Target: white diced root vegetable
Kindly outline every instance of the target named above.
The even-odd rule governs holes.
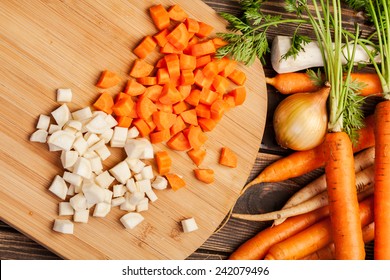
[[[136,192],[137,190],[137,186],[136,186],[134,178],[130,178],[126,183],[126,186],[128,190],[132,193]]]
[[[155,202],[158,198],[155,192],[151,189],[145,192],[145,193],[147,197],[148,197],[151,202]]]
[[[129,203],[133,205],[136,205],[140,202],[145,198],[145,193],[143,192],[133,192],[135,193],[131,193],[128,198]]]
[[[101,159],[103,161],[108,158],[111,154],[110,150],[106,147],[108,146],[102,146],[98,148],[95,151]]]
[[[140,201],[136,206],[136,211],[139,212],[147,211],[148,209],[148,205],[149,201],[146,197]]]
[[[50,123],[50,116],[45,115],[41,114],[39,117],[36,127],[36,129],[46,130],[47,131],[49,127]]]
[[[84,223],[88,223],[89,215],[89,210],[85,209],[83,210],[75,211],[74,215],[73,216],[73,221],[75,222]]]
[[[32,142],[46,143],[47,141],[48,133],[47,131],[42,129],[39,129],[37,130],[31,134],[30,139],[31,143]]]
[[[60,130],[58,130],[49,136],[47,140],[48,144],[51,144],[63,150],[68,151],[71,149],[76,138],[74,134],[68,131]]]
[[[140,173],[136,173],[138,174],[134,174],[134,177],[136,181],[139,181],[143,179],[142,174]]]
[[[76,162],[78,158],[78,152],[74,151],[62,151],[61,156],[61,161],[63,168],[67,169],[73,166]]]
[[[89,160],[83,157],[78,157],[78,158],[75,164],[74,165],[73,173],[77,174],[86,179],[90,179],[92,175],[92,169],[91,164]]]
[[[109,128],[111,128],[115,127],[118,123],[116,119],[110,114],[108,114],[107,116],[106,114],[105,120]],[[126,130],[127,132],[127,129]]]
[[[105,131],[109,129],[109,127],[106,121],[105,122],[105,117],[101,115],[97,115],[91,119],[85,126],[88,132],[99,134],[101,134]]]
[[[124,147],[126,143],[128,131],[128,128],[122,127],[118,127],[118,126],[114,128],[114,131],[110,142],[110,146],[113,147]]]
[[[149,140],[145,138],[141,138],[138,140],[144,143],[145,143],[145,147],[142,153],[140,158],[143,159],[153,159],[154,157],[154,151],[153,146]]]
[[[83,193],[79,193],[70,198],[69,202],[73,209],[77,212],[88,209],[87,208],[87,201]]]
[[[113,195],[113,192],[112,191],[108,189],[104,189],[105,193],[105,196],[103,202],[110,204],[111,204],[112,199]]]
[[[181,223],[183,230],[186,233],[194,231],[198,229],[198,227],[194,218],[187,218],[189,219],[182,220]]]
[[[147,165],[144,162],[139,159],[135,158],[136,159],[126,158],[126,160],[125,160],[132,172],[133,171],[134,173],[138,173],[142,171],[142,169]]]
[[[117,197],[113,199],[112,198],[111,205],[113,207],[115,207],[120,205],[124,203],[127,200],[122,196],[118,197]]]
[[[140,174],[141,174],[143,179],[148,179],[150,180],[154,178],[155,177],[154,174],[153,169],[151,165],[147,165],[149,166],[145,166],[141,171]]]
[[[127,161],[122,161],[109,170],[112,175],[114,176],[117,181],[123,184],[125,184],[130,177],[131,177],[131,173],[128,164],[125,162]]]
[[[78,137],[73,144],[73,149],[78,152],[79,155],[82,156],[83,156],[88,149],[88,144],[83,137]]]
[[[120,210],[131,212],[129,211],[135,211],[136,209],[136,205],[130,203],[128,199],[125,198],[125,202],[123,202],[120,206]]]
[[[87,206],[88,208],[88,204],[92,206],[100,202],[103,202],[105,198],[105,193],[104,189],[93,183],[86,183],[88,184],[83,184],[82,191],[83,192],[87,202]]]
[[[101,140],[97,134],[93,133],[90,133],[88,132],[84,134],[84,138],[87,142],[89,147],[90,147],[95,144]]]
[[[61,130],[61,127],[59,125],[55,124],[50,124],[48,131],[49,134],[52,134],[57,131]]]
[[[95,178],[96,183],[101,187],[106,189],[114,182],[115,178],[111,176],[109,172],[108,171],[104,171]]]
[[[74,225],[71,221],[67,220],[55,219],[54,223],[53,228],[54,231],[59,232],[65,234],[73,234],[74,230]]]
[[[151,190],[151,184],[150,179],[145,179],[141,180],[140,180],[136,182],[135,182],[137,189],[140,192],[145,192]]]
[[[63,175],[63,179],[70,184],[71,184],[75,186],[81,186],[83,179],[81,176],[71,172],[65,171]]]
[[[75,189],[76,187],[74,185],[70,184],[68,188],[67,195],[68,196],[73,196],[77,193],[75,193]]]
[[[57,102],[71,102],[72,100],[72,93],[71,89],[67,88],[59,88],[61,89],[57,89]]]
[[[139,129],[138,131],[137,127],[134,126],[132,127],[128,130],[127,138],[129,139],[133,139],[139,136]]]
[[[57,124],[61,127],[70,120],[71,116],[70,110],[66,104],[64,104],[62,105],[53,111],[51,113]]]
[[[154,189],[161,190],[166,189],[168,185],[168,183],[166,179],[167,178],[165,178],[161,176],[156,176],[155,180],[152,182],[152,186]]]
[[[111,204],[104,202],[99,202],[101,203],[97,203],[94,209],[93,216],[96,217],[104,217],[110,212],[111,208]]]
[[[145,149],[148,145],[146,141],[141,141],[141,139],[127,139],[126,144],[124,147],[128,158],[133,159],[140,159],[142,155],[143,157],[144,151]]]
[[[113,136],[114,130],[114,129],[109,128],[111,129],[108,129],[101,134],[100,135],[100,139],[104,141],[105,144],[109,143],[111,140]]]
[[[126,214],[120,218],[121,223],[123,224],[125,228],[129,229],[133,229],[134,228],[144,220],[144,218],[141,214],[133,212],[131,212]]]
[[[95,155],[89,158],[90,164],[91,164],[91,168],[92,172],[96,173],[97,174],[101,174],[103,170],[103,166],[101,158],[96,154]],[[84,156],[85,158],[85,155]]]
[[[121,184],[117,184],[113,186],[113,197],[115,198],[123,196],[126,192],[127,188],[123,185]]]
[[[65,200],[68,190],[68,186],[67,186],[65,181],[61,176],[57,175],[56,175],[49,188],[49,192],[50,191],[61,199],[64,200]]]
[[[72,215],[74,214],[74,210],[70,203],[68,202],[60,202],[59,205],[59,216],[63,216]]]
[[[86,120],[92,118],[92,112],[90,108],[91,107],[85,107],[81,109],[74,112],[72,112],[72,115],[73,119],[81,121]]]

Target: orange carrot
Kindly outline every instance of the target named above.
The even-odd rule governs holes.
[[[196,57],[190,55],[184,54],[180,54],[179,57],[180,65],[180,69],[183,70],[194,70],[196,67]]]
[[[122,127],[129,128],[131,126],[133,119],[131,117],[127,116],[120,116],[116,117],[116,120],[118,124],[117,125],[117,126]]]
[[[205,56],[196,57],[196,68],[200,68],[206,65],[210,62],[212,61],[211,56],[209,55],[203,55]]]
[[[133,120],[133,125],[137,128],[140,133],[141,136],[144,137],[149,135],[151,131],[150,127],[149,126],[144,119],[138,118]]]
[[[200,97],[200,90],[198,89],[192,89],[189,95],[185,98],[185,102],[186,102],[191,105],[196,107],[199,103]]]
[[[141,59],[143,59],[147,57],[155,48],[157,44],[156,41],[154,41],[152,37],[148,35],[149,36],[145,36],[141,42],[139,43],[135,49],[133,49],[133,53],[139,57]]]
[[[229,60],[225,67],[223,69],[220,73],[222,76],[227,77],[236,69],[237,63],[235,60]]]
[[[155,102],[157,109],[157,110],[165,112],[172,113],[173,111],[173,109],[172,104],[164,104],[159,101],[157,101]]]
[[[210,88],[203,87],[200,93],[200,100],[199,102],[206,105],[210,105],[214,103],[214,101],[216,101],[218,97],[218,93],[209,89]]]
[[[200,37],[198,38],[203,38],[207,37],[211,34],[214,29],[212,26],[207,24],[203,22],[198,22],[199,27],[199,31],[197,33],[196,31],[196,36]]]
[[[176,174],[170,173],[166,173],[165,176],[167,180],[170,187],[175,191],[176,191],[186,186],[186,184],[184,180]]]
[[[194,74],[192,70],[183,70],[181,71],[180,84],[183,85],[193,85],[194,83]]]
[[[189,35],[186,27],[184,23],[179,23],[166,37],[167,41],[178,50],[182,51],[183,50],[187,47],[189,39]]]
[[[104,70],[101,74],[96,84],[97,87],[106,89],[107,88],[112,87],[118,84],[121,80],[121,79],[117,74],[113,72],[108,70]]]
[[[229,76],[228,74],[228,78],[237,85],[238,85],[242,86],[245,82],[246,80],[246,76],[244,72],[238,69],[235,69]]]
[[[129,116],[134,107],[134,103],[131,98],[122,98],[116,102],[112,108],[113,112],[116,116]]]
[[[145,92],[146,88],[145,86],[137,82],[136,80],[131,78],[131,79],[128,80],[125,88],[123,92],[132,96],[135,96],[143,94]]]
[[[143,119],[145,120],[152,116],[152,115],[156,110],[157,112],[157,108],[154,102],[144,95],[140,95],[142,96],[137,100],[136,107],[138,117]]]
[[[168,72],[171,80],[174,80],[179,79],[180,75],[180,63],[179,58],[177,54],[169,54],[165,56],[165,59],[167,67]]]
[[[184,151],[191,149],[191,146],[187,138],[183,133],[184,132],[178,132],[169,139],[166,144],[167,144],[167,146],[173,150]]]
[[[157,83],[160,85],[166,84],[170,82],[170,80],[169,73],[167,68],[161,68],[157,70],[157,75],[156,73],[157,79]]]
[[[171,134],[169,129],[165,129],[163,130],[151,132],[149,135],[150,139],[150,141],[152,144],[161,143],[166,141],[170,139]]]
[[[198,166],[200,166],[204,159],[206,155],[206,150],[204,149],[192,149],[188,151],[187,152],[187,153],[191,160]]]
[[[175,20],[173,21],[183,22],[188,16],[186,12],[181,8],[181,6],[176,4],[176,5],[171,6],[168,10],[169,15],[170,19]]]
[[[184,101],[181,101],[177,103],[172,106],[173,112],[174,114],[178,115],[187,110],[189,110],[190,107],[189,104]]]
[[[199,43],[195,44],[191,46],[191,53],[192,55],[197,57],[215,53],[216,52],[215,45],[214,45],[212,40],[206,40],[208,41],[203,41]]]
[[[170,25],[170,18],[168,13],[164,7],[160,4],[156,5],[155,5],[149,8],[150,15],[157,29],[162,30],[166,28]]]
[[[160,85],[152,85],[147,87],[144,93],[144,95],[154,102],[158,101],[159,98],[162,92],[162,88],[164,88]]]
[[[211,118],[211,115],[210,106],[209,106],[205,104],[199,104],[195,109],[198,117],[201,118],[207,118],[205,119]]]
[[[174,123],[171,127],[170,129],[171,135],[174,135],[182,131],[187,128],[187,126],[180,115],[177,115]]]
[[[211,79],[215,79],[213,78],[218,74],[218,70],[217,63],[213,61],[212,61],[203,67],[202,71],[205,77],[207,77]]]
[[[167,151],[159,151],[155,153],[155,158],[159,174],[162,175],[169,173],[171,168],[172,162],[172,160]]]
[[[175,114],[167,112],[159,111],[155,111],[152,115],[153,121],[155,124],[157,128],[157,130],[161,130],[170,129],[170,128],[174,123],[176,119],[176,118]]]
[[[212,84],[213,80],[213,77],[207,77],[204,75],[202,70],[198,69],[197,68],[194,72],[194,83],[198,86],[202,88],[207,88],[209,89]]]
[[[169,83],[170,84],[165,84],[163,87],[162,92],[159,99],[160,102],[167,105],[171,105],[181,101],[182,98],[180,93],[177,89],[176,87]]]
[[[390,260],[390,244],[389,240],[390,232],[390,223],[389,219],[390,207],[390,156],[388,152],[390,145],[390,101],[386,100],[376,105],[375,114],[375,126],[374,130],[375,134],[375,182],[374,194],[375,202],[375,231],[374,254],[374,259]]]
[[[148,76],[146,77],[141,77],[137,78],[137,82],[141,84],[141,85],[148,86],[152,86],[157,84],[157,77],[152,76]]]
[[[181,95],[182,99],[183,100],[188,97],[191,92],[192,88],[192,85],[178,85],[177,88]]]
[[[186,111],[185,111],[180,114],[180,115],[185,123],[192,125],[198,125],[196,110],[195,109],[191,109]]]
[[[194,20],[196,19],[189,18],[187,17],[184,22],[187,28],[188,32],[193,33],[195,33],[199,32],[199,25],[198,21]]]
[[[154,35],[153,36],[154,39],[159,47],[164,47],[168,41],[166,37],[169,33],[169,31],[166,27],[165,29],[163,29]],[[157,65],[156,66],[157,68]]]
[[[246,88],[242,86],[240,87],[238,87],[229,92],[228,95],[230,95],[234,97],[235,105],[237,106],[243,104],[246,98]]]
[[[217,92],[223,94],[225,94],[227,91],[229,84],[229,83],[228,79],[220,75],[216,75],[213,80],[212,85],[216,91]]]
[[[227,147],[223,147],[221,150],[219,161],[219,164],[227,166],[233,168],[237,167],[237,156],[231,149]]]
[[[160,48],[160,53],[165,54],[180,54],[184,51],[178,49],[174,47],[171,43],[167,42],[164,46]]]
[[[355,179],[354,160],[352,145],[350,138],[345,132],[336,132],[332,133],[328,133],[325,138],[324,145],[325,172],[326,176],[331,226],[332,224],[332,233],[335,246],[335,253],[336,259],[365,259],[364,243],[362,239],[362,234],[361,225],[359,217],[359,207],[357,195]]]
[[[198,119],[198,123],[200,127],[201,127],[203,131],[207,132],[211,131],[216,127],[217,123],[218,122],[213,119],[209,118],[203,118],[199,117]]]
[[[218,121],[221,119],[225,112],[227,108],[226,102],[221,99],[218,99],[212,103],[210,107],[211,117],[211,119]]]
[[[150,75],[150,73],[154,70],[154,66],[146,62],[145,60],[141,59],[136,59],[134,62],[134,63],[130,72],[130,75],[135,78],[145,77]]]
[[[261,231],[250,239],[245,242],[241,245],[230,255],[229,259],[234,260],[254,260],[263,259],[267,253],[270,247],[304,230],[327,216],[329,212],[327,206],[313,211],[286,219],[283,223],[273,227],[269,227],[262,231]]]
[[[95,102],[93,105],[94,108],[98,110],[102,111],[108,114],[112,114],[113,111],[112,108],[114,104],[114,101],[111,95],[107,92],[103,92]]]
[[[118,101],[123,98],[131,98],[131,97],[130,95],[123,92],[119,92],[115,97],[115,98],[114,102],[116,103]]]
[[[268,260],[281,259],[287,260],[288,259],[300,259],[326,246],[333,240],[335,243],[335,251],[336,259],[338,258],[337,253],[337,246],[333,237],[331,221],[331,217],[318,222],[302,231],[270,247],[267,254],[264,259]],[[373,207],[373,198],[371,197],[364,200],[358,204],[358,218],[359,232],[362,233],[362,228],[372,222],[374,218]],[[363,236],[360,236],[359,242],[363,243]],[[348,224],[350,220],[344,220],[344,225]],[[330,208],[329,210],[329,215],[332,215]],[[363,245],[363,255],[365,254]]]
[[[217,37],[215,38],[212,39],[212,40],[214,44],[216,49],[217,49],[224,46],[228,44],[228,42],[227,42],[221,38]]]
[[[206,142],[208,138],[204,132],[203,132],[199,126],[191,125],[188,131],[188,141],[190,145],[193,149],[200,149],[202,145]]]
[[[210,169],[194,169],[194,172],[195,176],[198,180],[203,182],[207,184],[210,184],[214,182],[214,170]]]

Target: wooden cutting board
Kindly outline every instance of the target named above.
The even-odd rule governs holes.
[[[58,217],[58,199],[47,190],[56,174],[63,175],[58,152],[49,152],[46,144],[32,143],[29,138],[35,127],[39,114],[48,114],[59,105],[55,101],[57,88],[71,88],[74,96],[69,108],[73,111],[91,105],[100,91],[94,85],[101,71],[107,68],[121,74],[124,83],[108,90],[113,94],[118,93],[128,78],[128,72],[135,57],[131,51],[144,36],[157,32],[149,17],[148,9],[152,4],[160,3],[167,7],[175,3],[180,4],[191,17],[214,26],[217,32],[225,30],[225,22],[208,6],[200,1],[77,1],[15,1],[0,1],[0,107],[1,111],[0,118],[0,211],[1,219],[64,258],[69,259],[184,259],[201,245],[217,228],[234,203],[250,172],[260,145],[264,129],[267,106],[266,88],[262,66],[258,61],[249,68],[240,66],[247,74],[247,98],[244,104],[228,112],[213,132],[208,133],[209,139],[206,144],[207,156],[202,166],[216,170],[216,182],[207,186],[194,178],[193,173],[195,166],[184,152],[169,152],[173,160],[173,171],[184,176],[188,186],[175,192],[170,189],[157,192],[158,200],[150,206],[149,211],[143,213],[145,220],[133,230],[126,230],[119,221],[124,212],[114,208],[105,219],[90,217],[89,224],[76,224],[73,236],[52,232],[53,220]],[[238,154],[238,167],[233,169],[216,164],[221,146],[228,146]],[[182,233],[180,220],[194,216],[199,227],[196,232]],[[124,150],[111,147],[112,155],[104,164],[107,168],[125,158]],[[157,145],[156,150],[167,148],[163,145]]]

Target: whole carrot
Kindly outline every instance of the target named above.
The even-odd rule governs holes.
[[[283,223],[279,225],[265,229],[244,243],[230,255],[229,259],[234,260],[252,260],[263,259],[271,246],[280,242],[294,235],[317,222],[327,216],[329,212],[327,207],[323,207],[316,210],[304,214],[289,218]]]
[[[390,212],[390,100],[379,103],[376,107],[375,114],[375,139],[376,143],[375,150],[375,187],[374,191],[375,205],[375,221],[376,227],[375,232],[374,255],[374,259],[390,259],[390,220],[389,216]]]
[[[328,194],[330,216],[330,220],[332,225],[332,233],[335,246],[335,251],[336,259],[365,259],[364,243],[362,237],[361,223],[359,217],[359,207],[356,188],[356,184],[354,166],[354,159],[351,141],[348,135],[344,132],[333,132],[326,135],[324,144],[325,170]]]
[[[315,252],[331,243],[333,239],[332,233],[333,229],[331,219],[330,217],[320,221],[300,232],[283,241],[276,244],[271,247],[264,259],[271,260],[278,259],[282,260],[293,259],[300,259]],[[364,200],[358,204],[359,217],[358,224],[360,228],[360,232],[362,232],[362,227],[364,227],[373,221],[374,215],[373,196]],[[337,259],[337,248],[335,242],[335,255]],[[361,235],[360,241],[364,244],[363,239]],[[344,223],[345,224],[349,223],[347,219]],[[363,246],[364,251],[364,245]]]

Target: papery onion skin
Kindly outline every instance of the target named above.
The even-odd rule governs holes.
[[[313,93],[297,93],[289,96],[280,102],[274,113],[273,122],[275,132],[276,140],[281,147],[299,151],[311,149],[322,143],[327,132],[328,118],[326,103],[330,91],[330,87],[324,87]]]

